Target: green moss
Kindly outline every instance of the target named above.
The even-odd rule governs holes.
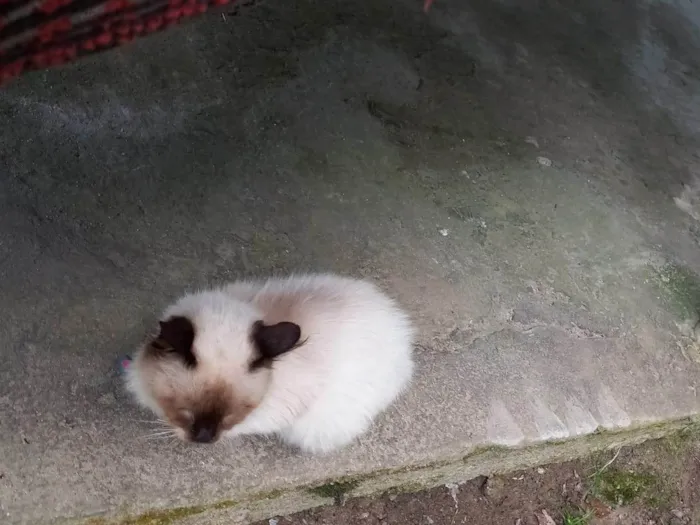
[[[668,440],[673,438],[677,438],[686,440],[694,435],[700,434],[700,420],[693,417],[685,417],[677,420],[661,421],[645,425],[636,429],[627,429],[622,431],[615,429],[609,429],[599,426],[588,438],[594,437],[623,436],[633,433],[637,430],[642,430],[648,439],[661,439]],[[680,438],[680,436],[688,436],[684,438]]]
[[[223,500],[212,505],[208,508],[215,510],[220,510],[230,508],[238,504],[237,503],[237,502],[233,500]]]
[[[226,509],[234,507],[241,503],[235,500],[223,500],[212,504],[183,507],[178,507],[170,509],[152,510],[136,516],[130,516],[112,519],[106,519],[101,517],[89,518],[81,523],[85,525],[170,525],[188,517],[209,511]],[[288,491],[277,489],[258,493],[251,496],[247,501],[248,502],[276,499],[284,495]]]
[[[422,491],[426,489],[425,485],[421,483],[416,482],[414,483],[406,483],[398,487],[397,493],[414,493]]]
[[[104,518],[91,518],[83,522],[86,525],[171,525],[183,519],[212,510],[219,510],[229,508],[236,505],[236,502],[232,500],[224,500],[211,505],[207,505],[180,507],[170,509],[152,510],[136,516],[129,516],[118,519],[108,520]]]
[[[200,514],[208,509],[204,506],[193,506],[189,507],[178,507],[171,509],[149,511],[138,516],[125,518],[120,521],[118,525],[170,525],[182,519],[195,515]]]
[[[500,445],[487,445],[483,446],[477,446],[461,458],[463,463],[471,463],[481,458],[495,458],[513,452],[516,448]],[[545,449],[550,450],[554,450],[567,447],[571,445],[572,439],[560,439],[558,440],[552,440],[529,445],[520,449],[524,453],[537,452]],[[592,434],[596,435],[597,431]]]
[[[484,446],[479,446],[474,448],[467,454],[462,457],[462,461],[466,463],[473,460],[477,457],[482,456],[488,454],[496,454],[507,451],[508,447],[503,446],[499,445],[488,445]]]
[[[593,491],[596,496],[610,504],[615,505],[628,505],[642,499],[647,500],[655,498],[659,495],[660,482],[656,476],[650,473],[641,473],[629,471],[624,471],[612,468],[612,469],[597,473],[594,477]]]
[[[405,483],[401,485],[391,488],[383,493],[383,495],[388,496],[397,496],[401,494],[412,493],[420,492],[426,489],[425,484],[416,482],[414,483]]]
[[[344,481],[336,481],[314,487],[308,489],[309,492],[317,496],[325,498],[332,498],[336,504],[342,503],[347,494],[359,486],[360,482],[359,480],[348,480]]]
[[[562,525],[588,525],[593,517],[591,512],[586,513],[579,511],[575,511],[573,512],[565,512],[562,521]]]
[[[700,278],[693,272],[686,267],[671,263],[669,263],[655,271],[655,277],[664,298],[677,315],[684,320],[692,319],[696,320],[700,312]]]
[[[274,489],[269,491],[256,494],[254,497],[250,498],[250,500],[256,501],[276,499],[284,495],[288,491],[283,489]]]
[[[415,465],[390,469],[382,469],[364,475],[350,476],[337,479],[321,485],[310,487],[306,487],[305,490],[313,495],[325,498],[331,498],[336,502],[342,502],[348,493],[363,485],[364,482],[378,479],[387,476],[398,476],[408,473],[443,467],[449,465],[449,460],[429,463],[424,465]],[[425,489],[426,483],[408,483],[406,484],[397,486],[392,489],[401,491],[400,487],[406,487],[405,492],[412,492]],[[483,447],[486,448],[499,448],[497,447]]]

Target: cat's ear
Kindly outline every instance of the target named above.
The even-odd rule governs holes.
[[[177,316],[164,321],[159,322],[160,330],[158,337],[151,342],[150,347],[162,354],[171,354],[175,355],[183,361],[186,366],[191,367],[196,366],[197,361],[192,349],[195,336],[195,329],[193,324],[187,317]]]
[[[255,360],[251,365],[253,369],[268,365],[273,359],[293,349],[298,343],[301,336],[301,328],[297,325],[291,322],[282,322],[272,325],[266,325],[261,321],[257,321],[253,326],[251,338],[256,349],[257,353]]]

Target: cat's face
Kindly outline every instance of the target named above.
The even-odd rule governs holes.
[[[205,309],[186,315],[171,315],[161,322],[158,336],[149,341],[139,352],[128,371],[128,387],[142,404],[148,407],[170,425],[177,436],[183,440],[202,443],[214,442],[254,410],[266,392],[270,378],[272,360],[296,346],[302,332],[296,324],[285,322],[269,325],[239,313],[232,302],[230,311],[226,311],[226,303],[209,312]]]

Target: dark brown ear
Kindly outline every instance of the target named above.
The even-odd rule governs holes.
[[[191,321],[185,317],[179,316],[177,317],[172,317],[166,321],[159,322],[160,326],[160,332],[157,338],[151,343],[151,347],[162,352],[167,353],[176,354],[184,363],[187,367],[195,367],[197,363],[196,358],[192,350],[193,343],[195,336],[195,330]]]
[[[293,349],[297,344],[301,336],[301,328],[296,324],[289,322],[282,322],[272,325],[266,325],[261,321],[257,321],[253,326],[252,339],[258,353],[255,360],[251,365],[252,370],[253,369],[269,365],[273,359]]]

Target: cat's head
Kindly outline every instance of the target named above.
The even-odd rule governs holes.
[[[273,360],[297,346],[301,336],[301,328],[290,321],[267,325],[262,320],[262,316],[250,305],[239,301],[224,293],[213,291],[186,296],[167,311],[159,325],[159,332],[139,350],[127,372],[127,386],[141,404],[149,408],[170,426],[180,439],[195,442],[214,442],[224,433],[239,423],[258,406],[268,388]]]

